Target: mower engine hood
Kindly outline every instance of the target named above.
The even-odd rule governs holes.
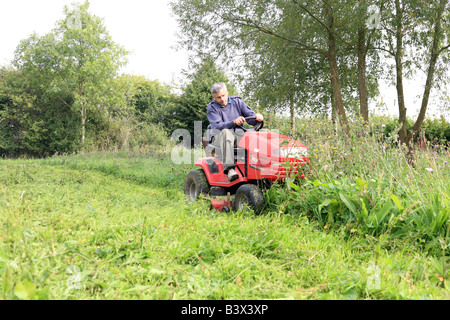
[[[286,161],[293,162],[300,162],[302,165],[309,161],[308,156],[308,148],[300,142],[278,133],[269,131],[250,131],[245,133],[238,146],[247,150],[248,150],[251,162],[251,157],[257,155],[261,163],[268,162],[267,165],[273,165],[279,163],[285,163]]]

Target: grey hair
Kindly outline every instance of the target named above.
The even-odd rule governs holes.
[[[227,92],[227,88],[226,84],[222,82],[223,83],[217,83],[213,85],[211,89],[211,93],[214,95],[215,93],[219,93],[222,89],[225,89]]]

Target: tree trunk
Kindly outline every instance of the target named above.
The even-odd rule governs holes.
[[[360,115],[366,123],[369,117],[368,102],[368,97],[366,79],[366,59],[367,49],[365,41],[366,41],[365,36],[365,27],[360,27],[358,34],[358,86],[360,105]]]
[[[290,122],[291,120],[290,129],[290,134],[293,135],[295,130],[295,77],[296,73],[294,68],[292,71],[291,84],[290,82],[292,93],[290,96]]]
[[[294,99],[292,96],[290,103],[290,121],[291,119],[290,129],[291,135],[293,135],[295,130],[295,110]]]
[[[85,151],[85,131],[86,115],[86,111],[84,107],[82,105],[81,112],[81,131],[82,129],[81,136],[81,149],[83,155]]]
[[[333,132],[336,136],[337,134],[337,112],[336,107],[333,90],[330,90],[331,109],[331,117],[333,129]]]
[[[331,72],[331,78],[333,93],[336,109],[340,124],[345,133],[349,134],[350,131],[346,114],[343,103],[339,75],[335,52],[332,48],[330,51],[330,56],[329,60]],[[334,39],[332,42],[334,43]]]
[[[339,73],[336,55],[336,49],[334,29],[334,20],[331,8],[326,2],[325,7],[325,12],[328,19],[328,44],[329,48],[328,53],[328,58],[330,67],[331,75],[331,80],[334,98],[338,116],[342,128],[344,132],[348,135],[350,131],[343,102],[340,83]]]
[[[401,124],[401,128],[399,132],[399,139],[401,144],[406,143],[407,137],[406,118],[406,114],[407,110],[405,106],[404,96],[403,81],[403,67],[402,63],[403,55],[403,34],[402,17],[403,13],[400,5],[400,1],[396,0],[396,17],[397,21],[396,44],[396,51],[395,55],[396,69],[396,86],[398,99],[399,113],[399,123]]]
[[[434,75],[438,58],[440,53],[439,48],[439,42],[442,35],[442,18],[443,12],[447,2],[447,0],[441,0],[438,9],[437,14],[437,18],[434,32],[432,48],[431,49],[431,57],[427,75],[425,89],[419,114],[417,119],[413,127],[407,136],[406,143],[410,143],[410,142],[418,133],[425,118],[428,103],[431,90],[433,83]]]

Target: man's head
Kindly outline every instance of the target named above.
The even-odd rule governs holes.
[[[212,86],[211,91],[212,94],[215,101],[220,105],[224,107],[227,106],[228,102],[228,92],[225,83],[217,83]]]

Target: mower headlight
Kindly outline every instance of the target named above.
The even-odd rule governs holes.
[[[275,150],[274,150],[273,154],[276,155],[278,155],[287,158],[294,158],[307,157],[308,155],[308,149],[306,148],[301,147],[299,148],[283,148]]]

